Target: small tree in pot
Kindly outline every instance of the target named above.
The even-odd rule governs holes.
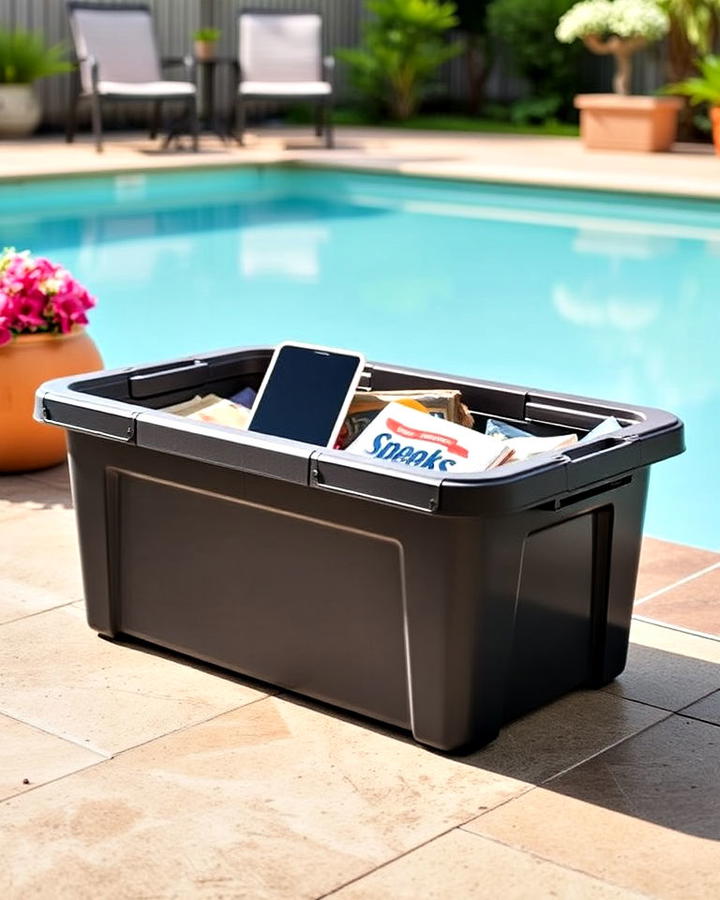
[[[613,80],[614,92],[623,95],[630,95],[632,67],[632,56],[650,42],[658,40],[666,35],[669,29],[669,20],[653,0],[582,0],[561,17],[555,34],[559,41],[567,43],[580,39],[591,52],[602,55],[611,54],[615,57],[615,74]]]
[[[558,40],[567,44],[580,39],[591,52],[602,55],[612,55],[616,61],[613,82],[615,95],[581,95],[575,98],[575,104],[581,111],[581,132],[586,146],[598,149],[668,150],[676,134],[678,112],[682,103],[665,98],[631,96],[632,56],[649,43],[663,38],[669,31],[670,23],[667,15],[654,0],[581,0],[560,18],[555,34]]]

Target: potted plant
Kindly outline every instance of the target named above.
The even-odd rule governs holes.
[[[193,33],[195,59],[202,62],[212,61],[215,57],[216,44],[220,37],[221,31],[215,27],[202,27]]]
[[[72,70],[72,63],[63,59],[63,46],[59,44],[47,46],[41,35],[31,32],[0,28],[0,136],[11,137],[23,137],[33,132],[38,125],[41,117],[41,105],[34,91],[33,84],[38,79]]]
[[[709,55],[697,61],[697,66],[700,72],[699,76],[669,85],[664,89],[667,93],[684,95],[688,97],[693,105],[708,103],[712,126],[713,140],[716,151],[720,155],[720,56],[714,55]]]
[[[102,368],[102,360],[92,340],[84,329],[87,311],[96,304],[93,297],[66,270],[44,258],[33,258],[28,251],[21,252],[9,247],[0,254],[0,471],[26,471],[58,464],[65,456],[64,434],[56,428],[37,423],[33,419],[35,389],[45,380]]]
[[[556,31],[557,39],[568,44],[580,38],[587,48],[597,54],[611,54],[615,57],[614,94],[577,95],[575,105],[581,112],[581,136],[586,147],[594,149],[616,149],[649,151],[668,150],[675,138],[678,114],[683,102],[675,98],[630,95],[633,55],[648,44],[665,36],[669,29],[668,15],[652,0],[585,0],[572,6],[560,19]]]

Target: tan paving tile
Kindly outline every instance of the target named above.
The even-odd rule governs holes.
[[[716,691],[705,698],[689,706],[682,710],[682,714],[720,726],[720,691]]]
[[[86,625],[83,610],[73,605],[49,611],[0,626],[0,711],[18,719],[106,754],[111,754],[258,699],[263,693],[235,679],[197,668],[190,664],[101,639]]]
[[[720,846],[720,730],[715,726],[675,715],[563,775],[552,782],[476,819],[465,828],[632,890],[642,891],[657,898],[704,899],[717,894]]]
[[[62,492],[55,488],[33,482],[31,488],[23,487],[22,500],[0,501],[0,507],[5,501],[12,506],[12,511],[0,512],[0,623],[6,622],[81,599],[83,595],[74,513],[66,504]]]
[[[625,700],[602,691],[580,691],[567,696],[514,722],[502,729],[499,738],[485,748],[465,758],[466,763],[488,770],[536,784],[554,776],[669,715],[663,710]]]
[[[0,714],[0,801],[66,775],[102,761],[104,757],[96,753]]]
[[[634,620],[632,624],[627,666],[623,674],[604,690],[630,699],[651,704],[667,710],[676,711],[720,688],[720,641],[684,633],[670,628]]]
[[[4,863],[0,870],[0,893],[7,894],[10,883],[21,896],[71,896],[75,898],[199,897],[316,898],[525,789],[524,784],[428,751],[416,745],[308,707],[276,698],[270,698],[129,751],[106,763],[0,805],[0,831],[3,835]]]
[[[636,607],[635,612],[640,615],[704,633],[720,636],[720,565],[705,574],[660,594]]]
[[[659,590],[667,588],[681,580],[712,565],[720,563],[720,554],[705,550],[647,537],[643,539],[636,593],[636,598],[641,599]],[[645,615],[644,610],[636,604],[636,612]]]
[[[331,895],[339,900],[416,900],[421,897],[430,900],[457,900],[462,897],[477,900],[528,900],[533,897],[551,897],[559,900],[639,898],[643,895],[607,884],[581,873],[573,871],[529,854],[461,830],[455,830],[427,844]]]

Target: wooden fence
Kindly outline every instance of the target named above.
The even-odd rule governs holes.
[[[241,7],[316,10],[324,15],[326,51],[357,45],[364,13],[364,0],[251,0],[245,4],[242,0],[147,0],[153,10],[161,53],[165,56],[181,56],[190,51],[192,32],[201,25],[213,24],[222,30],[218,52],[221,57],[233,57],[236,52],[236,15]],[[64,41],[69,44],[69,34],[64,0],[0,0],[0,26],[41,31],[49,42]],[[69,77],[61,76],[40,81],[38,85],[44,108],[44,127],[59,128],[64,124],[69,88]],[[502,101],[514,99],[523,93],[523,82],[513,75],[511,66],[501,55],[488,85],[488,94],[491,99]],[[606,58],[588,58],[578,86],[579,90],[609,90],[612,63]],[[442,74],[442,90],[451,97],[462,98],[466,91],[463,61],[459,59],[444,67]],[[638,64],[635,79],[637,90],[652,91],[658,84],[658,54],[645,54]],[[230,66],[218,66],[216,89],[217,105],[222,110],[228,110],[232,102],[232,79]],[[108,108],[107,125],[117,127],[134,124],[137,111],[133,104],[118,104],[116,109]],[[341,98],[347,95],[348,85],[344,66],[339,66],[337,71],[338,91]],[[113,6],[118,0],[103,0]]]

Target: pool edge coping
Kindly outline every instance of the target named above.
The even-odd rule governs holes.
[[[149,165],[143,161],[136,165],[129,162],[98,169],[62,169],[21,173],[0,173],[0,185],[95,177],[113,177],[132,174],[142,175],[252,168],[286,168],[346,172],[479,185],[503,185],[573,192],[582,191],[598,194],[620,194],[632,197],[668,198],[695,201],[720,201],[720,181],[716,184],[708,182],[705,189],[675,188],[671,185],[652,184],[640,186],[623,183],[599,184],[595,178],[574,177],[564,179],[518,171],[507,175],[479,170],[475,175],[467,171],[459,172],[435,171],[423,168],[422,164],[375,165],[370,161],[364,164],[356,160],[346,162],[336,159],[306,158],[284,151],[274,159],[224,159],[211,162],[199,162],[186,165],[171,164]]]

